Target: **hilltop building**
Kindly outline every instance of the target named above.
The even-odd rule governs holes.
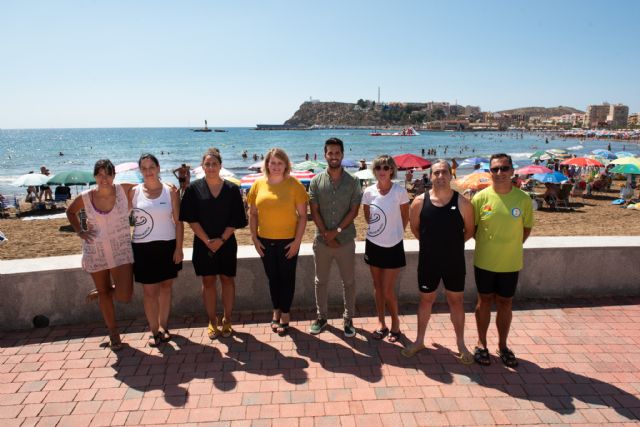
[[[628,106],[621,104],[613,104],[604,103],[601,105],[589,105],[585,114],[584,126],[588,128],[608,127],[615,128],[623,128],[627,126],[629,111]]]

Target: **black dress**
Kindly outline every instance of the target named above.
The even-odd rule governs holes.
[[[190,223],[198,222],[210,239],[221,237],[226,227],[243,228],[248,224],[241,191],[237,185],[225,180],[218,196],[214,198],[204,178],[193,181],[186,189],[181,204],[179,220]],[[216,253],[211,252],[200,239],[194,235],[192,263],[197,276],[214,275],[220,274],[230,277],[236,276],[237,256],[237,242],[233,234]]]

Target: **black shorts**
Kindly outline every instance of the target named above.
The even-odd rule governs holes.
[[[435,292],[438,289],[441,279],[446,290],[452,292],[464,292],[466,272],[464,262],[460,268],[442,268],[447,263],[432,259],[429,263],[429,267],[420,259],[418,266],[418,287],[420,292],[427,293]]]
[[[519,271],[511,272],[492,272],[474,266],[475,279],[478,293],[483,294],[495,294],[501,297],[508,298],[512,298],[515,294],[519,275]]]
[[[182,263],[176,264],[172,261],[176,246],[176,240],[168,241],[156,241],[141,243],[132,243],[134,259],[133,273],[136,282],[144,284],[153,284],[176,278],[178,273],[182,268]]]
[[[220,248],[216,253],[211,252],[199,238],[194,237],[192,261],[196,276],[202,276],[223,275],[229,277],[235,277],[237,268],[237,241],[233,235]]]
[[[364,259],[367,264],[371,266],[390,269],[399,268],[406,266],[406,261],[403,241],[401,241],[393,247],[382,247],[373,243],[367,239],[365,246],[365,252]]]

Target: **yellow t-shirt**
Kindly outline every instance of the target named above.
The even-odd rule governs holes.
[[[521,270],[523,266],[523,228],[533,228],[534,221],[531,198],[521,190],[514,188],[507,194],[497,194],[491,186],[475,195],[471,201],[474,211],[475,224],[477,228],[475,236],[476,244],[474,254],[474,265],[482,269],[494,272],[513,272]]]
[[[247,196],[248,205],[256,205],[258,212],[258,225],[257,230],[258,236],[269,239],[289,239],[295,237],[298,218],[296,205],[308,202],[309,197],[304,187],[296,178],[288,177],[278,184],[272,185],[268,183],[265,177],[255,181]]]

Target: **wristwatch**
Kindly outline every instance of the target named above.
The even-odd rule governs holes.
[[[337,232],[340,233],[344,230],[342,228],[338,226],[336,229]]]

